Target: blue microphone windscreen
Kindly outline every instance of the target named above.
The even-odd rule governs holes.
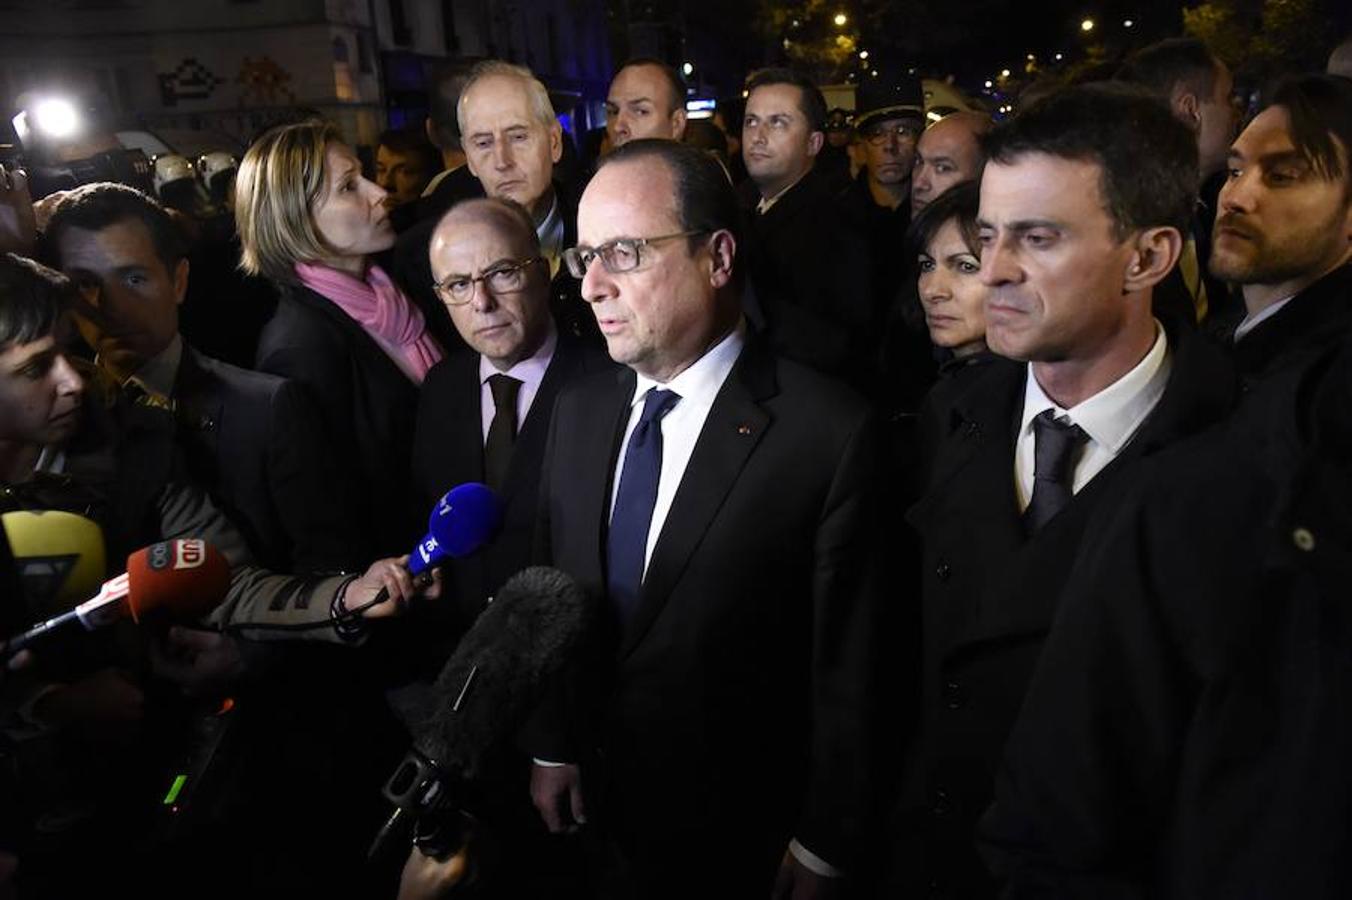
[[[495,492],[485,485],[471,482],[457,486],[444,495],[430,516],[428,526],[429,536],[434,538],[443,557],[458,558],[475,552],[494,538],[501,526],[503,515],[502,504]]]

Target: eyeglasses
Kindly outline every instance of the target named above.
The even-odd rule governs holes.
[[[526,269],[544,260],[541,256],[527,259],[499,264],[477,276],[451,275],[441,282],[434,282],[433,287],[443,301],[451,305],[465,305],[473,299],[475,283],[482,282],[487,290],[495,295],[515,293],[524,289],[526,282]]]
[[[599,257],[604,269],[610,274],[618,274],[634,270],[641,264],[641,248],[660,242],[707,233],[707,230],[692,230],[648,238],[619,238],[594,248],[583,246],[565,249],[561,255],[570,273],[577,279],[583,278],[592,262]]]
[[[918,127],[910,123],[903,122],[892,125],[882,124],[871,127],[865,131],[864,137],[872,146],[882,146],[895,136],[901,142],[917,140],[920,131]]]

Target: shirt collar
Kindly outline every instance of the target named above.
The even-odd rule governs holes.
[[[1269,305],[1257,313],[1246,315],[1234,331],[1233,339],[1236,343],[1259,325],[1273,317],[1293,299],[1297,296],[1294,294]]]
[[[670,390],[679,395],[683,401],[711,405],[714,399],[743,349],[745,342],[745,320],[739,320],[738,324],[729,334],[691,365],[667,383],[661,383],[636,372],[636,384],[631,406],[643,399],[650,389]]]
[[[1168,380],[1169,365],[1167,340],[1163,327],[1156,321],[1156,339],[1150,350],[1136,366],[1112,384],[1070,409],[1063,409],[1047,396],[1035,377],[1031,362],[1028,367],[1020,435],[1031,433],[1033,418],[1050,408],[1057,417],[1065,416],[1084,430],[1091,440],[1107,449],[1115,455],[1128,443],[1162,395]]]
[[[183,353],[183,343],[181,335],[175,334],[169,344],[158,354],[143,364],[127,381],[134,379],[149,393],[160,395],[167,398],[172,397]]]
[[[765,214],[776,203],[803,180],[813,169],[809,168],[793,182],[771,197],[767,198],[762,198],[757,205],[757,214]]]
[[[552,359],[557,343],[557,332],[551,320],[548,334],[534,354],[517,362],[505,372],[499,372],[488,359],[481,355],[479,359],[479,377],[481,385],[494,374],[504,374],[525,383],[536,383],[541,382]]]

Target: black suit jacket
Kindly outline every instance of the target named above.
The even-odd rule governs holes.
[[[1009,740],[994,804],[982,823],[990,858],[1017,897],[1343,897],[1352,889],[1352,833],[1346,813],[1352,733],[1346,712],[1352,627],[1345,600],[1352,566],[1352,300],[1345,269],[1317,282],[1237,344],[1247,389],[1234,415],[1221,426],[1156,458],[1120,507],[1096,522],[1064,590],[1064,602]]]
[[[240,529],[260,564],[281,572],[333,571],[362,565],[360,545],[346,507],[330,459],[330,443],[314,407],[295,384],[275,376],[241,369],[199,354],[185,343],[174,390],[180,434],[190,476],[202,486]]]
[[[319,413],[330,442],[328,452],[339,469],[340,484],[352,486],[349,515],[366,537],[363,558],[406,553],[420,536],[426,513],[419,517],[410,507],[410,453],[419,389],[356,322],[328,299],[301,286],[284,291],[277,312],[260,337],[258,369],[288,378],[303,388]]]
[[[748,274],[772,343],[778,353],[828,373],[849,378],[861,384],[872,368],[875,317],[870,240],[858,215],[832,190],[828,177],[813,170],[791,188],[763,215],[755,212],[760,196],[754,191],[745,192]]]
[[[1233,371],[1223,352],[1187,326],[1168,327],[1173,366],[1163,398],[1122,453],[1075,496],[1072,503],[1031,538],[1025,537],[1015,492],[1013,464],[1027,365],[1008,361],[993,362],[975,373],[939,420],[944,430],[935,449],[926,453],[934,466],[928,491],[907,515],[923,540],[923,666],[919,737],[908,762],[899,827],[896,879],[916,890],[934,884],[944,897],[993,897],[995,888],[975,853],[973,830],[990,799],[995,766],[1056,610],[1059,589],[1076,558],[1082,531],[1098,509],[1110,506],[1140,460],[1219,419],[1231,408],[1236,391]]]
[[[713,873],[752,895],[768,888],[777,859],[792,832],[821,857],[842,863],[850,857],[864,775],[863,706],[868,690],[871,601],[871,482],[875,474],[874,433],[864,403],[835,383],[749,342],[721,389],[701,433],[650,561],[636,611],[622,631],[615,620],[596,651],[598,714],[542,729],[528,750],[542,758],[604,760],[602,819],[627,855],[640,896],[680,896]],[[575,577],[593,597],[605,597],[605,541],[612,477],[634,390],[634,374],[628,369],[589,378],[560,395],[545,456],[539,555]],[[702,855],[698,873],[674,871],[665,860],[673,847],[690,847]]]
[[[508,577],[531,564],[532,535],[539,506],[540,471],[555,401],[561,390],[584,375],[615,367],[608,355],[566,334],[560,334],[549,366],[524,422],[520,425],[507,478],[499,494],[505,509],[503,528],[492,544],[474,556],[453,562],[445,571],[449,595],[423,608],[448,627],[434,637],[439,647],[448,648],[483,609],[486,601]],[[429,372],[420,396],[412,456],[415,508],[430,510],[440,497],[457,484],[484,481],[482,414],[478,355],[462,354],[442,361]]]

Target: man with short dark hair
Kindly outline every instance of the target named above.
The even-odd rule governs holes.
[[[406,129],[389,129],[380,135],[377,142],[373,180],[387,192],[387,202],[396,230],[401,233],[416,221],[421,196],[433,177],[438,173],[441,157],[436,147],[429,143],[423,132]]]
[[[1231,147],[1212,262],[1220,274],[1241,284],[1249,315],[1234,348],[1248,387],[1230,421],[1158,458],[1125,498],[1085,536],[1083,557],[1067,579],[1060,613],[1006,749],[994,806],[982,825],[988,857],[1011,882],[1011,897],[1344,897],[1352,887],[1349,794],[1348,657],[1352,634],[1345,612],[1352,562],[1347,513],[1352,507],[1352,272],[1348,265],[1352,236],[1352,81],[1308,74],[1283,83]]]
[[[646,138],[660,138],[678,141],[683,140],[687,121],[685,85],[672,67],[653,57],[638,57],[628,61],[617,70],[610,85],[606,101],[606,128],[613,148],[618,148],[631,139]]]
[[[896,872],[902,884],[967,898],[994,897],[995,887],[976,856],[972,829],[991,797],[993,768],[1056,610],[1057,589],[1075,561],[1083,525],[1144,458],[1222,415],[1230,403],[1230,370],[1222,354],[1174,323],[1160,323],[1151,312],[1151,292],[1176,264],[1195,189],[1196,150],[1190,134],[1161,105],[1141,91],[1109,84],[1063,90],[990,132],[980,201],[981,279],[987,287],[987,345],[1010,361],[977,369],[936,419],[944,426],[925,456],[934,461],[926,494],[907,516],[923,540],[924,661],[919,732],[904,796]]]
[[[75,513],[98,524],[112,576],[131,552],[147,544],[180,537],[202,539],[222,553],[231,569],[225,601],[203,618],[218,627],[236,626],[250,635],[277,636],[270,628],[310,628],[295,636],[346,644],[361,637],[360,621],[335,617],[360,609],[362,618],[394,615],[415,594],[408,573],[394,560],[377,561],[363,575],[283,576],[257,567],[241,534],[201,489],[185,477],[174,448],[174,422],[162,404],[145,394],[134,399],[115,391],[107,398],[87,388],[59,341],[66,307],[76,302],[74,286],[63,276],[22,257],[0,255],[0,503],[3,510],[56,510]],[[51,635],[29,669],[8,678],[1,701],[5,733],[29,739],[20,778],[27,810],[42,812],[43,837],[24,858],[25,875],[58,896],[80,896],[92,891],[142,884],[155,804],[151,798],[172,763],[161,757],[167,749],[147,723],[181,725],[175,704],[159,705],[148,698],[171,698],[173,686],[160,682],[158,691],[142,690],[153,676],[143,649],[147,635],[115,638],[116,626],[99,634],[75,629]],[[22,620],[32,624],[63,610],[41,609],[33,593],[3,599],[20,607]],[[70,866],[71,853],[86,854],[86,866]],[[389,599],[368,608],[383,588]],[[190,670],[192,660],[174,659],[175,666]],[[130,270],[124,276],[133,283],[143,276]],[[90,846],[89,828],[101,838]]]
[[[1188,38],[1171,38],[1151,45],[1134,53],[1117,73],[1117,80],[1140,85],[1167,103],[1175,116],[1195,134],[1198,149],[1200,206],[1185,234],[1185,247],[1175,274],[1157,291],[1156,308],[1180,312],[1191,306],[1196,320],[1200,323],[1218,313],[1223,316],[1234,313],[1225,284],[1208,277],[1207,267],[1210,251],[1215,189],[1212,177],[1221,173],[1239,116],[1232,95],[1234,82],[1229,68],[1199,41]]]
[[[84,301],[74,317],[81,334],[97,355],[97,363],[116,383],[137,394],[162,398],[174,413],[191,474],[241,527],[257,559],[277,571],[341,571],[359,563],[365,554],[342,499],[344,491],[330,475],[321,423],[300,393],[286,380],[230,366],[196,352],[178,333],[178,314],[191,274],[177,225],[154,200],[134,189],[111,183],[86,185],[67,194],[54,210],[45,236],[58,264],[76,284]]]
[[[599,375],[563,391],[553,417],[543,476],[540,530],[542,558],[573,575],[603,606],[606,624],[592,660],[595,691],[579,709],[550,704],[526,744],[538,759],[531,792],[551,831],[565,830],[592,817],[609,846],[616,895],[650,898],[768,896],[782,861],[796,897],[824,896],[824,879],[853,864],[866,779],[862,715],[870,690],[873,445],[864,403],[834,381],[779,357],[746,329],[739,296],[737,199],[717,161],[688,145],[652,140],[632,142],[606,158],[582,197],[578,245],[567,256],[621,372]]]
[[[755,73],[747,83],[748,94],[742,132],[742,150],[752,189],[743,194],[749,218],[746,259],[754,297],[774,346],[782,354],[831,374],[863,380],[870,364],[871,328],[874,321],[871,257],[861,223],[836,195],[826,176],[813,168],[824,141],[825,102],[819,89],[802,75],[786,69],[768,69]]]

